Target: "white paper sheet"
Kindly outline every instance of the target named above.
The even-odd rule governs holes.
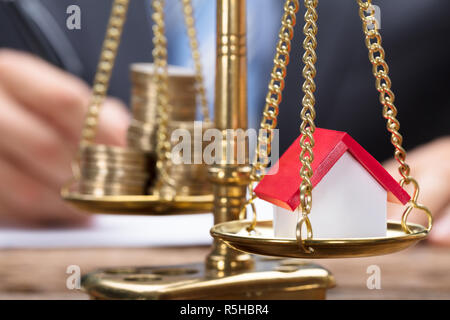
[[[87,228],[67,229],[22,229],[0,228],[0,248],[67,248],[100,247],[139,247],[162,246],[182,246],[209,245],[212,241],[209,231],[213,224],[213,214],[201,214],[199,215],[187,215],[160,217],[104,215],[95,216],[93,225]],[[260,200],[257,204],[259,219],[272,219],[272,205]]]

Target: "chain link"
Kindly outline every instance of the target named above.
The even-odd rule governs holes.
[[[291,42],[294,35],[294,27],[296,23],[296,15],[299,9],[299,0],[287,0],[284,5],[284,14],[282,18],[282,25],[278,35],[279,39],[276,48],[273,68],[271,74],[271,78],[268,87],[262,119],[260,125],[260,132],[258,136],[258,140],[255,157],[253,163],[251,178],[255,182],[261,180],[268,165],[268,157],[271,152],[271,144],[273,131],[277,126],[277,117],[279,113],[279,106],[282,100],[282,93],[285,87],[285,79],[287,72],[287,67],[290,61]]]
[[[252,164],[252,168],[250,177],[251,181],[248,187],[249,200],[242,206],[240,215],[242,220],[245,217],[246,207],[251,204],[253,215],[252,223],[248,230],[253,231],[256,225],[256,211],[253,203],[256,198],[254,191],[254,183],[261,180],[269,163],[269,157],[271,150],[271,144],[273,131],[277,126],[277,117],[279,113],[279,106],[282,100],[282,93],[285,87],[285,79],[287,72],[287,67],[290,61],[291,42],[294,36],[294,27],[296,23],[296,15],[299,9],[299,0],[286,0],[284,6],[284,12],[281,23],[281,27],[278,36],[279,39],[276,46],[276,52],[274,58],[270,81],[268,85],[268,90],[265,101],[265,104],[259,131],[256,152]]]
[[[73,176],[62,188],[63,193],[68,191],[72,183],[79,181],[80,177],[80,152],[84,145],[93,143],[97,133],[99,114],[103,103],[106,97],[112,72],[120,43],[123,28],[128,10],[129,0],[115,0],[112,5],[110,16],[104,41],[102,47],[100,57],[95,76],[93,86],[91,99],[89,103],[82,130],[79,151],[72,162],[72,170]]]
[[[98,64],[93,86],[92,98],[89,105],[82,132],[81,145],[92,143],[95,138],[97,130],[99,114],[102,104],[106,97],[112,72],[120,43],[123,27],[126,20],[126,15],[128,10],[129,0],[115,0],[112,6],[112,10],[110,16],[106,34],[101,52],[100,60]]]
[[[302,101],[303,108],[301,112],[302,123],[300,129],[302,136],[300,143],[302,148],[300,159],[302,166],[300,173],[302,180],[300,188],[301,217],[297,224],[296,233],[300,246],[304,251],[309,253],[313,252],[312,248],[305,248],[302,234],[302,226],[306,227],[307,235],[306,239],[311,239],[313,235],[311,223],[307,215],[311,212],[312,194],[311,178],[313,174],[312,168],[314,140],[313,135],[315,128],[314,120],[316,116],[314,94],[316,87],[314,80],[316,73],[315,65],[317,58],[315,50],[317,46],[316,36],[317,32],[317,14],[316,9],[318,0],[305,0],[306,13],[304,17],[305,23],[303,30],[305,37],[303,44],[305,51],[303,58],[304,65],[303,76],[305,80],[302,88],[305,95]],[[294,27],[296,23],[296,14],[299,8],[299,1],[286,1],[284,7],[284,14],[282,20],[282,26],[279,33],[279,39],[274,60],[274,66],[272,71],[262,119],[255,158],[253,164],[249,189],[250,198],[243,206],[240,216],[244,218],[247,205],[251,205],[253,216],[252,222],[247,231],[255,231],[256,223],[256,211],[254,207],[255,196],[253,183],[261,180],[268,165],[268,157],[271,151],[271,142],[273,131],[277,125],[277,118],[284,88],[287,66],[289,62],[291,46],[291,41],[294,35]]]
[[[369,52],[369,59],[372,65],[372,71],[376,81],[376,88],[379,93],[380,102],[383,107],[382,113],[387,122],[387,129],[391,134],[391,142],[395,149],[394,156],[399,164],[399,172],[402,177],[400,181],[401,186],[412,184],[414,189],[412,198],[402,217],[402,226],[405,231],[411,233],[411,231],[407,225],[407,219],[412,209],[416,208],[423,211],[428,216],[428,230],[431,230],[432,224],[432,215],[429,209],[418,203],[419,185],[415,179],[410,174],[410,168],[406,161],[406,150],[402,147],[403,137],[399,132],[400,124],[397,118],[398,111],[394,104],[395,100],[395,96],[391,88],[392,82],[389,76],[389,68],[385,60],[385,52],[382,46],[382,39],[379,30],[378,22],[375,17],[375,9],[372,4],[372,0],[356,0],[359,6],[359,15],[362,21],[363,29],[365,36],[365,42]]]
[[[170,112],[172,108],[169,98],[167,39],[165,35],[164,8],[165,0],[152,0],[152,7],[153,11],[152,18],[154,23],[153,28],[153,42],[154,48],[152,52],[154,67],[154,75],[153,80],[157,89],[157,143],[156,147],[157,161],[158,179],[156,185],[155,192],[162,196],[172,198],[174,195],[174,181],[170,177],[168,173],[171,160],[171,147],[168,130],[168,124]]]
[[[316,8],[318,4],[318,0],[305,0],[306,13],[304,17],[305,23],[303,30],[305,37],[303,43],[303,47],[305,51],[303,58],[304,67],[302,73],[305,80],[302,87],[304,94],[302,101],[302,108],[300,116],[302,121],[300,128],[301,137],[300,140],[301,151],[300,156],[300,161],[302,165],[300,171],[301,180],[300,191],[300,204],[301,216],[297,225],[297,239],[305,252],[311,252],[312,248],[305,248],[303,244],[302,229],[302,225],[306,226],[307,235],[306,239],[311,239],[313,235],[311,223],[308,216],[311,211],[312,205],[312,186],[311,179],[313,175],[313,170],[311,165],[314,159],[313,149],[315,144],[313,135],[316,127],[314,121],[316,116],[315,107],[315,98],[314,93],[316,90],[316,85],[314,79],[316,75],[316,71],[315,64],[317,60],[316,50],[317,44],[316,36],[318,31],[317,22],[318,18]]]
[[[187,33],[189,37],[189,41],[191,49],[193,61],[194,61],[196,76],[197,93],[201,101],[202,113],[203,120],[206,122],[210,122],[209,108],[207,99],[202,67],[198,41],[195,27],[195,23],[192,4],[191,0],[181,0],[183,5],[183,10],[185,22],[187,29]]]

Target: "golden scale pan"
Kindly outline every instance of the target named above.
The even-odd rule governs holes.
[[[271,221],[257,221],[254,230],[249,233],[246,228],[253,222],[244,220],[229,221],[215,225],[211,230],[211,235],[216,239],[223,241],[229,246],[237,250],[253,254],[278,257],[310,259],[365,257],[394,253],[405,249],[426,238],[431,226],[431,215],[428,216],[430,224],[428,228],[415,224],[407,223],[406,219],[413,208],[422,208],[417,202],[418,188],[416,188],[413,198],[408,207],[404,223],[396,222],[387,222],[387,237],[379,238],[349,239],[304,239],[300,241],[296,239],[274,238]],[[98,196],[82,194],[77,191],[77,185],[73,184],[61,192],[64,200],[83,210],[93,213],[128,214],[137,215],[171,215],[201,213],[209,213],[213,211],[214,195],[198,196],[176,196],[171,200],[166,200],[154,195],[146,196]],[[372,37],[378,39],[379,35],[376,29],[371,30],[367,25],[367,20],[371,16],[365,16],[364,20],[366,38]],[[360,1],[360,13],[368,8],[363,4],[368,2]],[[109,35],[109,40],[114,37],[117,43],[119,35]],[[372,63],[378,63],[378,59],[373,58]],[[116,2],[128,3],[124,0],[116,0]],[[94,99],[97,92],[94,84]],[[112,68],[114,60],[108,62]],[[122,24],[115,28],[122,30]],[[104,46],[107,46],[108,34]],[[303,248],[310,248],[309,252]]]
[[[318,239],[304,240],[304,246],[312,249],[312,252],[306,252],[299,244],[298,240],[294,238],[274,238],[273,231],[272,221],[258,221],[256,225],[255,232],[249,234],[247,229],[251,222],[247,221],[238,220],[215,225],[211,230],[211,235],[223,241],[228,245],[235,249],[255,254],[279,257],[306,259],[345,258],[367,257],[394,253],[403,250],[426,238],[428,233],[427,229],[420,225],[414,224],[407,224],[413,233],[406,233],[399,222],[388,222],[387,227],[387,233],[386,237],[377,238],[347,239]]]
[[[125,215],[129,214],[134,215],[170,215],[193,214],[208,213],[212,212],[213,204],[213,195],[184,196],[177,196],[172,200],[167,200],[155,195],[114,195],[96,196],[83,194],[77,191],[76,184],[70,190],[63,190],[62,195],[63,199],[80,209],[87,212],[94,213],[116,214]]]

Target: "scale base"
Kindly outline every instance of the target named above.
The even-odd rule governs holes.
[[[252,269],[228,274],[222,271],[206,270],[204,264],[196,264],[162,267],[144,267],[110,268],[102,269],[86,275],[82,278],[82,286],[92,299],[117,299],[162,300],[224,300],[231,299],[236,300],[257,299],[266,300],[281,299],[285,300],[316,299],[326,299],[326,290],[335,286],[334,278],[329,271],[317,265],[303,262],[298,260],[287,260],[256,258]]]

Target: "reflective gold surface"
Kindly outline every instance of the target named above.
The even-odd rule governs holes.
[[[131,65],[131,79],[132,85],[131,97],[132,119],[127,134],[127,142],[129,147],[153,153],[156,151],[158,123],[158,86],[155,80],[157,76],[154,63],[136,63]],[[174,121],[190,123],[195,121],[196,117],[196,84],[195,75],[190,69],[168,65],[168,91],[167,93],[171,108],[168,113],[169,123]]]
[[[179,196],[208,195],[212,194],[212,185],[208,178],[208,165],[202,160],[204,151],[208,144],[203,139],[205,132],[209,129],[213,128],[212,122],[176,121],[169,121],[167,131],[171,137],[170,145],[171,151],[170,165],[167,166],[167,173],[170,178],[170,183],[166,181],[160,184],[156,183],[149,187],[148,194],[165,194],[158,187],[163,188],[170,188],[169,193],[173,192]],[[185,146],[181,149],[179,148],[181,143]],[[190,141],[186,140],[188,136]],[[189,147],[185,148],[188,143]]]
[[[82,284],[85,291],[94,299],[200,299],[206,300],[219,299],[324,299],[327,289],[335,286],[334,278],[328,270],[313,264],[306,263],[296,260],[284,260],[262,259],[256,263],[254,268],[243,273],[238,272],[226,275],[219,272],[207,271],[202,264],[165,267],[137,267],[113,268],[98,270],[83,277]]]
[[[154,156],[139,150],[128,148],[117,147],[95,144],[87,144],[80,146],[78,154],[78,164],[74,173],[77,178],[80,193],[96,196],[113,195],[144,195],[146,188],[155,175],[154,162]]]
[[[215,238],[223,241],[228,245],[238,250],[254,254],[282,257],[309,259],[340,258],[363,257],[387,254],[403,250],[413,245],[427,236],[428,232],[423,226],[412,224],[407,224],[413,233],[407,235],[403,230],[400,222],[388,222],[388,229],[387,236],[382,238],[348,239],[318,239],[306,240],[304,245],[313,249],[313,253],[307,253],[301,249],[296,239],[280,238],[274,238],[273,231],[272,221],[258,221],[255,230],[250,236],[246,229],[252,222],[240,220],[222,223],[211,228],[211,235]]]
[[[137,215],[172,215],[202,213],[210,213],[213,209],[213,195],[189,196],[176,196],[174,201],[165,200],[155,196],[144,195],[100,196],[87,195],[79,193],[76,189],[63,190],[62,195],[63,199],[82,210],[92,213],[100,213],[119,214],[124,215],[128,214]]]

